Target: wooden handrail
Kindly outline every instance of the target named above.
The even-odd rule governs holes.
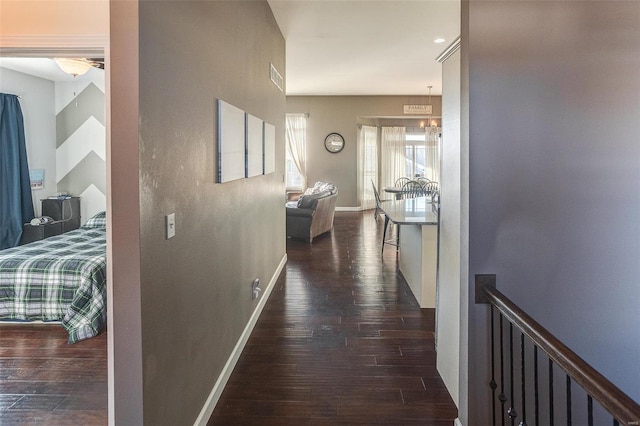
[[[582,386],[584,390],[603,406],[617,421],[626,426],[640,426],[640,405],[628,396],[574,352],[560,341],[547,330],[498,290],[491,286],[484,285],[480,287],[487,301],[493,305],[523,333],[527,336],[576,382]]]

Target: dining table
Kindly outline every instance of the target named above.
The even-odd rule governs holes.
[[[400,200],[404,191],[402,187],[398,186],[389,186],[382,189],[387,193],[394,194],[396,200]]]

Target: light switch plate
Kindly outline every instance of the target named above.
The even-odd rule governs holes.
[[[165,216],[166,230],[166,239],[169,239],[175,236],[175,213],[171,213],[171,214]]]

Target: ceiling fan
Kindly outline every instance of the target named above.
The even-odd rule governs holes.
[[[75,77],[85,74],[87,72],[93,67],[101,69],[104,69],[104,58],[54,58],[54,60],[57,64],[65,73],[73,75]]]
[[[104,58],[86,58],[86,59],[91,65],[92,66],[99,69],[105,69],[105,62]]]

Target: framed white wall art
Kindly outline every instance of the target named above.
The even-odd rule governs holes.
[[[246,177],[251,177],[261,175],[263,174],[263,121],[253,115],[246,113],[246,141],[247,163]]]
[[[222,183],[244,178],[245,176],[245,112],[238,108],[221,100],[218,100],[218,139],[217,143],[218,153],[218,177],[217,182]]]
[[[267,174],[275,172],[275,126],[271,124],[265,122],[264,125],[264,174]]]

